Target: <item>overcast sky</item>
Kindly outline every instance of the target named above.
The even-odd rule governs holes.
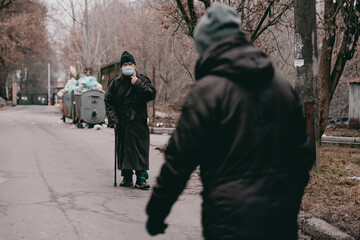
[[[72,19],[70,15],[65,11],[65,9],[70,12],[71,12],[71,8],[67,8],[68,0],[42,0],[47,6],[48,11],[47,26],[49,32],[51,37],[55,39],[52,39],[56,41],[61,41],[62,39],[62,35],[63,37],[66,33],[65,29],[61,29],[59,26],[63,25],[64,26],[69,25],[72,23]]]

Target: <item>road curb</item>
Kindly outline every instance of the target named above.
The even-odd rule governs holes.
[[[163,128],[153,127],[149,127],[150,133],[155,134],[172,134],[175,130],[175,128]]]
[[[360,149],[360,138],[356,137],[343,137],[329,136],[323,135],[321,141],[323,144],[327,144],[343,146],[359,147]],[[150,131],[150,133],[155,134],[172,134],[175,130],[177,128],[169,128],[153,127],[149,127]]]
[[[355,146],[356,147],[360,147],[360,138],[354,137],[343,137],[329,136],[323,135],[322,138],[321,142],[327,144],[345,145]]]
[[[342,231],[323,220],[318,218],[302,216],[299,216],[298,222],[300,228],[303,233],[309,236],[313,239],[318,240],[355,240],[355,238],[343,232]]]

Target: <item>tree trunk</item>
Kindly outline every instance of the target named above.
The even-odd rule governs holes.
[[[326,127],[328,116],[330,103],[332,96],[330,83],[332,56],[335,40],[335,24],[336,20],[335,11],[337,6],[336,2],[335,5],[332,0],[325,0],[324,6],[324,10],[325,28],[324,26],[325,36],[322,42],[321,54],[319,64],[318,80],[319,102],[319,140],[324,132]]]
[[[8,72],[4,69],[0,69],[0,97],[2,97],[4,99],[9,100],[7,99],[6,98],[6,79],[7,81]]]
[[[320,166],[320,160],[318,152],[319,140],[317,137],[316,131],[318,131],[318,127],[316,124],[317,120],[315,110],[318,102],[316,101],[317,97],[317,93],[316,89],[317,85],[316,77],[317,61],[318,56],[317,51],[317,46],[316,15],[315,0],[301,1],[303,0],[295,0],[294,8],[295,30],[295,59],[297,62],[297,79],[295,89],[298,94],[303,105],[304,113],[306,124],[307,133],[309,137],[309,144],[317,154],[316,167]]]

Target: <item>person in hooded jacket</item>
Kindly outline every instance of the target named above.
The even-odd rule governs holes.
[[[276,239],[297,240],[297,217],[304,189],[309,179],[309,173],[315,158],[313,149],[308,145],[305,122],[299,98],[290,85],[276,74],[269,58],[265,53],[250,43],[242,30],[240,20],[233,9],[225,5],[216,4],[209,8],[196,26],[194,34],[195,47],[200,54],[195,70],[196,82],[191,90],[185,103],[176,130],[169,141],[165,154],[165,162],[162,167],[146,209],[148,216],[146,227],[150,235],[163,234],[167,226],[164,222],[174,203],[183,190],[193,170],[199,165],[203,186],[202,222],[204,239],[250,239]]]
[[[141,189],[149,189],[150,185],[146,181],[149,177],[147,171],[149,168],[149,144],[150,140],[149,129],[147,123],[147,102],[155,99],[156,91],[151,82],[145,75],[137,73],[136,68],[136,63],[134,58],[129,52],[125,51],[121,56],[120,64],[122,74],[112,79],[108,87],[105,97],[106,110],[109,120],[114,126],[117,138],[118,160],[118,168],[121,172],[123,179],[119,186],[129,187],[133,186],[133,174],[134,169],[137,179],[134,187]]]

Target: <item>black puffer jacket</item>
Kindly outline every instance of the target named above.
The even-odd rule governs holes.
[[[304,120],[301,105],[293,89],[276,75],[269,59],[264,53],[252,45],[242,36],[234,36],[223,40],[209,48],[199,60],[196,69],[197,82],[192,89],[184,106],[182,116],[166,150],[166,161],[163,166],[147,208],[148,217],[161,221],[166,218],[172,205],[183,190],[190,175],[196,166],[200,165],[202,182],[204,187],[202,220],[205,239],[297,239],[297,216],[304,188],[308,182],[309,172],[314,160],[314,155],[308,146]]]

